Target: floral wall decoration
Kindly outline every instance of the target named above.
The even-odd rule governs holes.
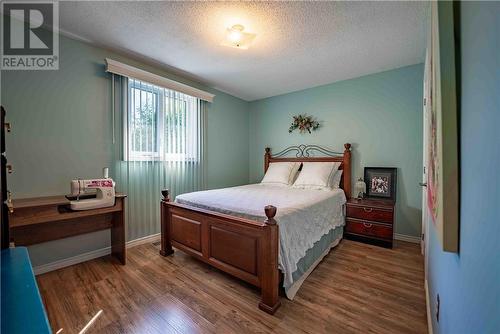
[[[290,127],[289,128],[288,132],[291,133],[298,128],[300,133],[304,133],[306,132],[311,133],[316,130],[320,127],[320,123],[312,116],[309,116],[305,114],[300,114],[296,116],[293,116],[293,121]]]

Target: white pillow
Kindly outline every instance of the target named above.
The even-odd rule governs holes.
[[[273,184],[292,185],[296,175],[300,167],[301,162],[278,162],[274,163],[270,163],[267,171],[261,183],[269,184]]]
[[[338,189],[340,186],[341,178],[343,171],[344,170],[337,170],[334,174],[331,180],[330,187],[330,188],[334,189]]]
[[[333,176],[340,166],[340,162],[304,162],[301,172],[292,187],[298,188],[309,189],[330,189],[331,181]]]

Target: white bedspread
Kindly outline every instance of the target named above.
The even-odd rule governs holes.
[[[335,189],[331,191],[320,190],[300,189],[289,187],[258,184],[252,184],[243,186],[188,193],[177,196],[175,201],[179,203],[260,221],[265,219],[264,206],[269,205],[277,206],[277,214],[275,218],[279,226],[280,244],[279,265],[284,274],[285,285],[290,286],[293,282],[292,273],[297,270],[297,263],[316,242],[333,228],[344,225],[343,204],[347,201],[342,189]]]

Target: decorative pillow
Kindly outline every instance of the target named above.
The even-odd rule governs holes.
[[[270,163],[267,171],[261,183],[268,184],[273,184],[292,185],[296,175],[300,167],[301,163],[299,162],[277,162],[275,163]]]
[[[304,162],[301,172],[292,187],[298,188],[309,189],[331,189],[332,180],[333,176],[340,166],[340,162]]]
[[[338,189],[340,186],[341,178],[343,171],[344,170],[337,170],[334,174],[331,180],[330,187],[330,188],[334,189]]]

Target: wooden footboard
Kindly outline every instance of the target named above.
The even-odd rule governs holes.
[[[274,218],[276,214],[276,207],[267,205],[264,209],[267,219],[262,222],[236,217],[194,207],[170,202],[168,190],[164,190],[161,205],[161,255],[167,256],[173,253],[173,246],[223,271],[261,288],[262,296],[259,308],[268,313],[273,314],[280,305],[278,293],[279,287],[278,254],[279,239],[278,226]],[[351,144],[346,143],[344,153],[337,152],[315,145],[302,145],[289,147],[282,151],[272,155],[270,147],[265,149],[264,162],[264,172],[272,162],[340,162],[339,169],[344,171],[341,176],[340,187],[344,190],[346,197],[350,199],[351,189]],[[292,157],[286,156],[291,153],[295,155]],[[323,156],[314,156],[318,152]]]
[[[190,206],[170,202],[168,190],[164,190],[161,205],[161,255],[167,256],[173,253],[173,246],[223,271],[261,288],[262,297],[258,308],[273,315],[280,305],[278,293],[279,283],[278,260],[278,247],[279,241],[278,226],[274,218],[276,214],[276,207],[267,205],[264,209],[267,218],[264,222],[260,222],[218,213]]]

